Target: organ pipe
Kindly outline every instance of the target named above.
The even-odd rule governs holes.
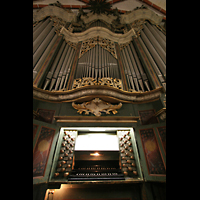
[[[64,89],[66,86],[66,85],[70,72],[73,61],[75,55],[75,51],[76,50],[72,49],[72,55],[70,55],[70,60],[69,58],[70,61],[66,71],[66,77],[65,75],[65,71],[64,73],[65,79],[63,87]]]
[[[41,33],[34,41],[33,44],[33,54],[35,52],[44,39],[48,34],[52,28],[53,22],[51,21]]]
[[[58,37],[57,35],[54,35],[53,39],[51,41],[45,51],[42,55],[37,63],[34,68],[33,73],[33,80],[34,80],[38,72],[42,66],[43,63],[50,51],[55,42]]]
[[[154,48],[151,43],[146,36],[142,30],[141,32],[141,38],[144,42],[152,56],[159,67],[159,68],[164,76],[165,76],[166,68],[165,64],[164,63],[160,57],[157,53],[155,49]]]
[[[54,27],[42,42],[38,48],[33,55],[33,68],[37,62],[44,51],[51,40],[55,34],[55,29]]]
[[[145,24],[144,26],[144,32],[151,42],[154,47],[154,48],[157,52],[158,54],[166,65],[166,53],[160,45],[153,35],[149,30]]]
[[[148,22],[146,25],[151,32],[152,34],[156,39],[159,43],[161,47],[162,47],[165,52],[166,52],[166,40],[165,42],[162,38],[156,31],[153,27],[154,26],[151,26]]]
[[[63,50],[62,55],[59,61],[55,71],[54,72],[52,80],[51,79],[50,90],[51,90],[54,85],[55,81],[56,83],[55,90],[57,90],[58,84],[57,77],[63,62],[64,58],[66,54],[67,48],[67,43],[64,48],[64,52]]]
[[[148,91],[150,91],[150,89],[147,77],[143,70],[142,66],[139,60],[138,56],[134,47],[131,41],[130,46],[131,48],[135,59],[139,70],[143,81],[146,86]],[[139,80],[139,82],[143,92],[144,88],[143,84],[141,80]]]
[[[79,59],[77,66],[77,68],[75,78],[78,79],[76,78],[90,77],[95,78],[97,81],[105,77],[120,78],[119,73],[117,61],[107,50],[103,49],[100,45],[96,45],[95,47],[91,49],[87,52],[80,58]]]
[[[148,56],[150,62],[154,69],[161,83],[164,87],[166,90],[165,86],[166,82],[165,84],[165,80],[163,76],[158,67],[154,61],[154,60],[149,52],[141,38],[139,38],[139,42],[140,41],[142,46],[144,50],[147,55],[147,58]]]
[[[62,43],[61,48],[60,48],[56,57],[52,65],[50,70],[47,75],[43,89],[45,90],[51,80],[56,67],[61,56],[66,43],[64,42],[66,41],[62,41]],[[51,90],[56,80],[54,78],[53,84],[51,81],[50,90]]]
[[[139,87],[138,82],[134,68],[129,56],[128,52],[127,47],[123,48],[125,49],[125,53],[128,60],[128,64],[131,71],[132,76],[134,80],[135,85],[138,92],[140,90]]]
[[[68,45],[66,46],[68,46],[66,55],[64,60],[62,66],[58,75],[58,79],[56,79],[60,81],[58,81],[58,85],[59,83],[60,85],[59,90],[61,89],[62,85],[61,83],[60,83],[62,78],[64,70],[66,71],[67,69],[66,70],[67,64],[67,60],[69,62],[70,59],[73,52],[72,53],[72,48]]]
[[[166,37],[162,32],[157,29],[159,28],[156,28],[153,24],[152,28],[153,27],[155,31],[159,34],[162,39],[166,42]]]
[[[126,50],[122,49],[122,53],[125,63],[125,67],[126,65],[127,72],[129,76],[128,76],[133,90],[135,90],[135,87],[133,81],[133,77],[132,77],[130,69],[126,58],[125,51]]]
[[[48,18],[43,22],[42,23],[33,33],[33,42],[34,42],[36,38],[37,38],[47,25],[49,23],[50,19]]]

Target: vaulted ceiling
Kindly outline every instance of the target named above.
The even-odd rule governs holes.
[[[147,7],[149,9],[153,11],[157,14],[164,17],[163,18],[165,21],[166,19],[166,0],[150,0],[152,1],[146,0],[106,0],[105,4],[106,3],[109,3],[110,9],[112,10],[116,8],[118,9],[118,12],[123,13],[130,11],[131,11],[137,7],[141,7],[143,5]],[[85,11],[83,12],[88,12],[92,9],[88,9],[90,6],[89,2],[91,1],[89,0],[59,0],[59,1],[64,8],[71,8],[73,12],[78,13],[78,9],[81,8]],[[35,11],[50,4],[58,2],[55,0],[35,0],[33,1],[33,5],[34,11]],[[103,2],[105,0],[95,0],[100,2],[98,3],[104,5]]]

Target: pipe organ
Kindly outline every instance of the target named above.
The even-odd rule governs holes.
[[[87,85],[105,85],[115,87],[124,90],[123,83],[121,79],[123,72],[126,77],[126,83],[130,92],[138,91],[143,92],[153,90],[154,87],[149,80],[152,78],[146,70],[134,41],[134,37],[128,42],[120,45],[120,55],[123,67],[123,71],[120,69],[118,60],[113,42],[104,38],[98,36],[82,42],[82,47],[79,53],[79,58],[75,58],[76,48],[76,44],[65,40],[63,36],[56,33],[56,25],[52,18],[48,17],[38,23],[33,29],[33,81],[36,86],[44,90],[55,91],[65,91],[69,80],[71,69],[74,59],[78,59],[73,80],[72,86],[68,89],[73,89]],[[138,40],[144,51],[161,85],[166,89],[166,36],[155,26],[146,21],[144,21]],[[106,28],[106,24],[98,20],[96,22],[92,22],[90,26],[95,27],[102,27]],[[89,45],[89,48],[84,46]],[[58,42],[58,38],[61,40]]]
[[[55,199],[110,199],[129,199],[150,200],[162,199],[153,194],[149,195],[153,191],[153,187],[157,188],[157,183],[166,181],[166,93],[166,36],[165,31],[161,26],[162,19],[152,11],[143,7],[120,15],[116,10],[115,14],[96,14],[88,13],[82,14],[81,9],[77,15],[70,10],[57,5],[47,6],[34,13],[33,36],[33,109],[34,113],[33,128],[33,182],[35,199],[44,199],[44,197],[38,198],[43,191],[44,195],[47,189],[56,189],[55,194],[47,193],[45,199],[54,199],[49,195],[54,195]],[[90,191],[94,189],[99,190],[94,196],[90,195]],[[85,187],[91,188],[89,192],[85,192]],[[83,187],[84,192],[80,192],[79,187]],[[77,189],[70,187],[74,184]],[[71,194],[76,190],[78,194]],[[110,188],[117,189],[111,192]],[[102,188],[96,184],[102,184]],[[107,189],[108,193],[103,192]]]

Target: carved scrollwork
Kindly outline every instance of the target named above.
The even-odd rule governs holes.
[[[106,77],[99,79],[99,80],[98,82],[96,78],[87,77],[85,77],[81,79],[79,78],[74,80],[73,85],[73,89],[85,86],[94,85],[103,85],[112,87],[116,88],[121,89],[123,88],[121,79],[115,79],[117,78],[113,79],[112,77],[110,78],[111,77]]]
[[[90,113],[94,114],[96,116],[101,116],[102,111],[103,112],[107,114],[110,114],[111,111],[114,115],[115,114],[118,112],[116,109],[120,109],[122,107],[122,103],[116,104],[118,105],[113,105],[102,100],[98,98],[96,98],[91,101],[87,102],[83,102],[82,104],[75,104],[75,102],[72,102],[72,104],[73,108],[77,109],[79,114],[82,114],[84,111],[86,116],[87,115]]]
[[[115,46],[114,42],[108,39],[100,37],[101,36],[97,36],[97,37],[90,38],[82,42],[82,46],[80,52],[79,58],[83,56],[86,52],[94,47],[98,44],[103,48],[109,52],[117,59],[117,55],[116,53]]]

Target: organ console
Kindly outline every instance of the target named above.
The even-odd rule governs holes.
[[[130,131],[124,130],[116,130],[116,135],[118,139],[118,150],[114,149],[106,150],[85,150],[84,148],[81,150],[76,150],[76,139],[78,135],[78,132],[69,130],[62,133],[63,135],[60,139],[60,148],[58,151],[57,159],[55,160],[56,164],[54,170],[53,178],[56,180],[69,181],[104,181],[108,180],[113,181],[124,181],[128,179],[136,179],[141,178],[141,172],[140,165],[138,161],[138,157],[134,140],[130,134]],[[109,139],[106,138],[103,140],[109,143]]]

